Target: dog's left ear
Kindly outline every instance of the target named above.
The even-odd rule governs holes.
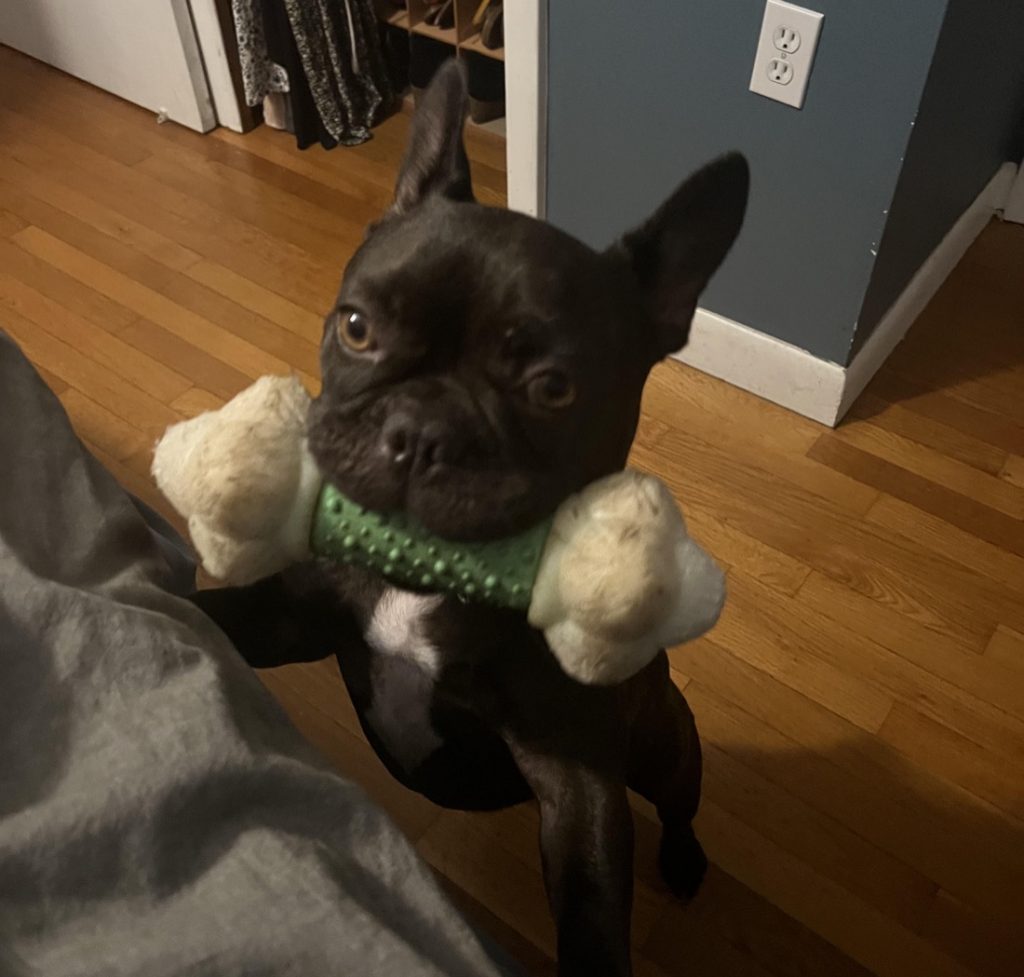
[[[454,58],[439,68],[419,103],[413,119],[409,145],[400,170],[391,213],[404,214],[430,195],[439,194],[458,200],[473,200],[469,166],[463,142],[463,130],[467,107],[467,89],[464,70]]]
[[[655,326],[658,356],[664,356],[682,348],[686,343],[699,296],[735,241],[743,221],[749,190],[749,167],[743,155],[731,153],[712,162],[685,181],[667,201],[640,227],[626,234],[615,247],[627,257],[647,302]]]

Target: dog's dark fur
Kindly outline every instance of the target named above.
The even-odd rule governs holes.
[[[417,113],[393,208],[371,231],[345,272],[336,308],[327,318],[321,356],[324,389],[311,408],[310,447],[327,478],[360,503],[379,510],[405,510],[444,537],[483,540],[521,531],[553,510],[566,495],[625,465],[647,373],[659,359],[685,343],[698,296],[737,235],[746,205],[748,173],[742,157],[725,156],[693,177],[643,226],[601,255],[540,221],[473,203],[462,133],[465,97],[462,75],[453,65],[441,70]],[[701,753],[692,713],[671,680],[664,652],[632,679],[615,687],[583,686],[566,677],[524,615],[439,599],[397,595],[382,580],[350,568],[311,562],[246,588],[203,591],[195,599],[223,627],[249,662],[259,667],[336,655],[365,733],[396,779],[440,804],[463,809],[493,809],[538,798],[544,875],[557,926],[561,975],[628,975],[632,872],[632,822],[625,791],[630,787],[655,803],[663,825],[661,868],[666,882],[681,898],[694,894],[706,869],[705,856],[690,827],[700,795]],[[339,337],[356,312],[356,338],[368,348],[355,353]],[[414,621],[395,620],[404,611],[416,612]]]

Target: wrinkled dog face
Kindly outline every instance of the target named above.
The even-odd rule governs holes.
[[[346,270],[336,306],[326,321],[321,354],[323,388],[310,413],[310,446],[326,477],[357,502],[380,511],[406,511],[439,535],[454,539],[490,539],[522,530],[551,512],[571,492],[624,465],[636,425],[642,387],[652,364],[685,342],[698,295],[730,247],[742,220],[747,194],[747,167],[740,156],[726,156],[694,176],[642,227],[601,255],[540,221],[473,203],[462,138],[465,96],[462,74],[452,63],[439,72],[418,111],[392,209],[372,230]]]

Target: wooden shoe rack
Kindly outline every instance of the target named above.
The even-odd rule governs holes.
[[[429,5],[422,0],[408,0],[407,8],[400,8],[387,0],[376,0],[378,15],[381,19],[394,26],[447,43],[460,52],[471,52],[504,62],[504,48],[489,49],[482,43],[479,28],[473,24],[473,19],[480,5],[480,0],[454,0],[455,18],[454,27],[440,28],[427,23],[425,18]]]

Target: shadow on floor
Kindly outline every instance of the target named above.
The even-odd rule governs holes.
[[[1024,226],[994,220],[981,235],[865,391],[851,413],[851,418],[870,418],[883,410],[887,404],[928,401],[932,394],[955,396],[983,410],[1002,413],[1006,407],[1008,419],[1024,426],[1024,379],[1021,371],[1024,366]]]

